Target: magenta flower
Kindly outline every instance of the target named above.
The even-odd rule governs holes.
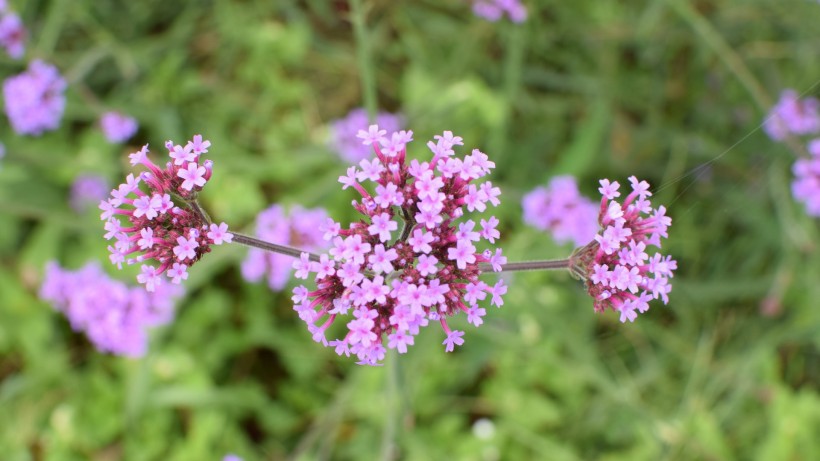
[[[356,163],[369,157],[371,152],[368,146],[363,144],[361,139],[357,137],[359,130],[365,129],[370,125],[366,110],[361,108],[351,110],[344,118],[331,122],[331,149],[337,152],[345,162]],[[376,124],[386,130],[392,132],[401,130],[404,124],[402,115],[380,112],[376,116]]]
[[[475,0],[473,4],[473,13],[477,16],[493,22],[500,20],[505,13],[513,23],[520,23],[526,20],[527,16],[527,11],[523,4],[518,0]]]
[[[4,8],[0,8],[0,44],[13,59],[20,59],[24,55],[25,49],[24,43],[26,35],[26,31],[21,19],[16,13],[7,10],[3,4]]]
[[[552,179],[547,187],[538,187],[523,197],[522,204],[524,215],[524,221],[537,229],[550,232],[554,240],[559,243],[572,241],[576,247],[585,245],[593,239],[598,230],[597,216],[598,212],[597,205],[580,194],[575,179],[571,176],[559,176]]]
[[[277,244],[295,246],[310,252],[324,250],[327,246],[327,242],[324,236],[327,231],[328,214],[322,209],[306,209],[296,206],[286,214],[284,208],[279,205],[273,205],[257,215],[255,235],[260,239]],[[241,265],[241,271],[244,278],[251,282],[257,282],[265,277],[270,288],[275,291],[281,291],[286,285],[292,272],[293,257],[281,254],[269,252],[256,248],[250,248],[246,258]]]
[[[764,130],[771,139],[778,141],[785,139],[788,134],[801,135],[814,134],[820,132],[820,102],[814,98],[800,99],[796,91],[789,89],[783,91],[777,104],[772,108],[764,121]]]
[[[125,142],[137,132],[138,124],[135,118],[116,112],[105,112],[100,119],[100,125],[106,139],[111,143],[116,144]]]
[[[795,178],[792,184],[792,192],[795,199],[805,204],[806,212],[811,216],[820,217],[820,138],[809,141],[808,150],[810,154],[810,158],[801,158],[796,161],[792,168]]]
[[[633,177],[629,178],[633,190],[621,204],[614,199],[620,196],[619,184],[605,179],[600,181],[602,197],[599,214],[599,222],[603,231],[596,235],[594,240],[585,246],[576,250],[570,258],[570,271],[583,280],[589,293],[594,299],[594,307],[597,312],[602,312],[608,307],[620,313],[620,322],[634,321],[638,314],[649,310],[649,300],[660,298],[666,305],[671,287],[669,281],[677,267],[677,262],[656,252],[651,258],[646,252],[647,245],[661,246],[660,238],[666,238],[671,219],[665,215],[666,210],[663,206],[653,209],[649,200],[649,184]]]
[[[212,171],[212,161],[206,160],[200,164],[200,155],[195,153],[185,162],[178,164],[168,161],[163,170],[148,159],[148,145],[130,155],[132,165],[142,164],[148,170],[135,177],[130,173],[125,182],[112,191],[109,198],[100,202],[101,219],[105,221],[106,239],[115,239],[114,245],[109,247],[111,262],[119,267],[123,264],[141,263],[141,272],[137,279],[150,292],[163,285],[163,272],[176,284],[187,278],[187,269],[197,262],[202,256],[210,251],[210,244],[218,245],[233,240],[225,223],[218,225],[211,223],[196,201],[198,193],[210,178]],[[194,143],[202,137],[196,137],[183,148],[168,141],[165,146],[170,155],[181,149],[195,152]],[[154,260],[156,266],[142,263]]]
[[[156,291],[149,293],[140,288],[133,288],[107,276],[96,263],[90,263],[78,271],[63,270],[58,264],[52,262],[47,265],[44,279],[40,289],[40,297],[52,303],[56,309],[67,317],[73,329],[84,333],[99,351],[131,357],[142,357],[147,350],[149,329],[170,322],[174,314],[174,301],[183,294],[181,287],[166,285],[158,286]]]
[[[3,90],[5,102],[5,111],[10,120],[12,128],[19,134],[39,135],[46,131],[54,130],[58,127],[65,107],[65,98],[63,93],[66,87],[66,82],[59,74],[55,67],[36,59],[30,63],[27,71],[7,79],[3,82]]]
[[[429,162],[406,161],[406,144],[412,141],[412,132],[388,133],[374,125],[358,133],[377,155],[373,160],[361,160],[359,169],[352,167],[340,180],[344,189],[351,187],[362,197],[352,205],[363,217],[344,230],[336,222],[325,226],[325,239],[332,239],[333,247],[317,261],[299,260],[295,265],[306,279],[305,269],[315,274],[316,289],[312,291],[301,285],[293,290],[294,307],[316,341],[334,347],[337,354],[355,354],[362,364],[376,365],[383,358],[387,347],[404,354],[421,328],[433,321],[440,323],[446,334],[445,349],[449,351],[463,343],[463,332],[449,329],[446,318],[464,312],[475,325],[483,314],[476,304],[490,295],[491,303],[500,306],[505,288],[501,281],[492,288],[479,280],[483,267],[493,257],[491,251],[479,252],[473,243],[500,237],[496,232],[482,234],[475,230],[475,221],[464,217],[466,211],[486,209],[487,204],[497,206],[500,190],[489,182],[473,184],[496,166],[478,148],[462,158],[456,157],[453,147],[463,145],[461,138],[446,132],[427,145],[434,154]],[[339,320],[347,327],[343,337],[327,342],[328,328],[344,315],[349,320]],[[497,249],[496,264],[503,264],[506,260]],[[368,182],[375,183],[371,192],[363,186]],[[335,263],[335,272],[328,270],[330,259]],[[488,222],[498,222],[493,216]]]

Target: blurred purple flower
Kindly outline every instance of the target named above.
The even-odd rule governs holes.
[[[661,238],[668,237],[667,230],[671,223],[664,206],[653,209],[649,200],[649,184],[632,176],[629,180],[634,190],[620,203],[614,199],[620,196],[618,183],[605,179],[600,181],[602,198],[600,206],[599,222],[603,230],[586,246],[576,249],[570,258],[570,269],[575,276],[583,279],[588,292],[594,299],[595,312],[602,312],[608,307],[620,313],[620,322],[634,321],[638,314],[649,310],[649,301],[660,298],[666,305],[671,287],[669,281],[677,267],[677,262],[656,252],[651,258],[646,252],[648,244],[661,248]]]
[[[273,205],[257,215],[255,235],[262,240],[283,245],[295,246],[310,252],[326,249],[327,244],[323,237],[328,216],[324,209],[305,209],[295,205],[287,215],[281,205]],[[287,283],[292,272],[293,257],[254,248],[250,248],[246,259],[242,262],[241,271],[244,278],[251,282],[257,282],[265,276],[270,288],[275,291],[281,291]]]
[[[228,454],[227,456],[226,454],[222,461],[242,461],[244,460],[240,457],[236,455],[232,454]]]
[[[103,114],[100,119],[100,125],[104,135],[109,142],[114,144],[124,142],[133,136],[136,132],[138,128],[138,124],[135,118],[116,112],[111,111]]]
[[[490,21],[495,22],[501,19],[505,12],[512,22],[516,23],[520,23],[526,20],[527,16],[527,11],[523,4],[518,0],[476,0],[473,5],[473,11],[475,15]]]
[[[792,168],[795,178],[792,184],[792,192],[796,200],[804,203],[806,207],[806,212],[811,216],[820,217],[820,138],[809,141],[808,150],[810,154],[810,158],[801,158],[796,161]]]
[[[546,188],[538,187],[523,197],[522,204],[525,222],[530,225],[542,231],[549,231],[556,242],[561,243],[572,241],[576,247],[584,245],[592,240],[598,231],[598,224],[597,220],[598,208],[596,204],[579,193],[575,178],[571,176],[559,176],[552,179]]]
[[[432,322],[440,324],[446,335],[443,344],[447,353],[463,343],[463,331],[450,329],[446,318],[464,312],[470,323],[479,326],[486,311],[477,305],[483,300],[501,307],[506,287],[500,279],[493,287],[478,279],[489,266],[498,271],[507,262],[500,249],[480,251],[476,247],[482,239],[492,243],[500,236],[496,228],[498,220],[492,216],[478,224],[464,215],[469,212],[482,212],[500,204],[500,189],[488,181],[477,182],[496,166],[487,155],[476,149],[461,158],[452,148],[463,145],[462,138],[446,131],[426,144],[433,154],[429,161],[406,160],[406,145],[412,141],[412,131],[399,131],[390,135],[375,124],[357,134],[374,150],[376,157],[349,168],[339,179],[344,189],[352,188],[362,197],[352,205],[361,217],[345,229],[331,220],[323,228],[334,246],[317,261],[311,261],[307,253],[294,263],[297,278],[308,279],[312,272],[316,287],[313,291],[301,285],[293,289],[294,307],[316,341],[333,348],[338,355],[357,355],[360,364],[375,365],[383,360],[387,347],[405,354],[420,329]],[[334,321],[347,327],[342,337],[328,342],[325,334]],[[371,191],[364,187],[370,182]]]
[[[350,111],[346,117],[332,122],[331,146],[340,156],[344,160],[349,163],[356,163],[371,156],[371,151],[369,147],[363,144],[361,139],[357,138],[357,133],[361,130],[366,129],[370,124],[366,109],[358,108]],[[399,131],[403,127],[404,121],[402,115],[385,112],[378,112],[375,123],[389,132]]]
[[[53,130],[58,127],[65,107],[65,97],[63,93],[66,87],[66,83],[55,67],[36,59],[30,63],[27,71],[5,80],[3,86],[6,113],[10,120],[12,128],[19,134],[39,135],[46,131]]]
[[[820,102],[814,98],[800,99],[796,91],[789,89],[782,92],[779,100],[766,116],[763,128],[770,138],[777,141],[783,140],[788,134],[803,135],[820,132]]]
[[[166,324],[174,318],[174,301],[182,295],[182,287],[165,284],[151,294],[139,287],[129,287],[122,282],[112,279],[102,271],[99,265],[93,261],[77,271],[65,270],[53,261],[46,266],[45,276],[40,289],[40,296],[43,300],[51,302],[56,310],[64,314],[75,331],[83,332],[99,351],[131,357],[141,357],[147,352],[149,328]]]
[[[25,50],[24,45],[26,30],[19,16],[15,13],[7,10],[4,1],[0,6],[0,44],[13,59],[20,59],[23,55]]]
[[[70,196],[70,204],[77,213],[82,213],[92,205],[96,205],[101,200],[105,199],[110,189],[108,182],[104,178],[94,175],[79,175],[72,184]]]

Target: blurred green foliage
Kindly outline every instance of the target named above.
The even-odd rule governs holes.
[[[463,136],[467,147],[480,147],[499,165],[491,180],[502,186],[502,245],[511,260],[566,257],[572,248],[556,246],[548,236],[522,225],[521,195],[558,174],[575,174],[585,194],[594,198],[599,177],[622,181],[631,174],[648,180],[674,220],[666,250],[680,262],[669,307],[657,305],[633,324],[621,325],[614,314],[595,315],[582,288],[565,273],[515,273],[503,309],[493,309],[479,330],[457,321],[467,332],[465,345],[446,355],[435,327],[421,333],[408,355],[388,357],[385,368],[360,367],[315,343],[291,309],[290,295],[243,282],[237,268],[245,250],[221,246],[194,268],[175,322],[154,332],[149,356],[133,361],[98,353],[36,294],[46,261],[55,259],[71,269],[107,257],[96,209],[79,216],[67,204],[69,185],[79,173],[98,173],[117,184],[127,171],[126,155],[148,141],[156,154],[166,138],[181,142],[200,132],[211,141],[215,174],[203,197],[211,216],[249,230],[256,213],[272,203],[325,207],[337,220],[351,219],[350,198],[335,181],[346,167],[327,146],[328,122],[362,104],[361,75],[348,2],[332,0],[10,1],[29,29],[27,58],[40,57],[57,65],[69,79],[68,107],[60,130],[35,138],[16,136],[4,122],[0,134],[8,152],[0,165],[0,455],[3,460],[217,460],[230,451],[250,460],[389,459],[424,460],[643,460],[820,460],[820,283],[819,226],[789,196],[790,168],[795,154],[765,137],[758,124],[782,88],[817,91],[820,8],[817,2],[765,0],[526,1],[531,17],[521,26],[475,18],[464,0],[363,0],[379,107],[405,113],[416,136],[410,155],[427,156],[423,142],[446,129]],[[94,123],[107,108],[137,116],[142,127],[130,146],[108,145]],[[2,58],[0,75],[20,72],[25,64]]]

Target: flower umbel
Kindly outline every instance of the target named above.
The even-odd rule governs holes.
[[[124,142],[133,136],[138,131],[138,123],[136,119],[127,115],[112,111],[103,114],[100,119],[100,126],[105,137],[110,143],[118,144]]]
[[[3,91],[5,102],[5,109],[10,121],[13,130],[19,134],[39,135],[46,131],[54,130],[58,127],[65,107],[65,100],[64,91],[67,85],[66,81],[61,77],[56,67],[39,60],[31,61],[26,72],[7,78],[3,84]]]
[[[573,241],[576,246],[584,245],[593,239],[598,229],[597,219],[598,209],[596,204],[580,194],[574,176],[559,176],[551,179],[547,187],[538,187],[524,196],[522,203],[525,222],[538,229],[550,232],[554,240],[559,243]]]
[[[165,145],[172,160],[161,169],[147,158],[148,146],[130,155],[132,165],[142,164],[148,170],[135,177],[129,173],[125,183],[112,191],[109,198],[100,202],[101,219],[105,221],[106,239],[115,239],[114,245],[109,247],[111,262],[119,267],[123,264],[145,263],[153,259],[156,265],[142,264],[137,280],[144,285],[148,291],[153,291],[163,283],[162,274],[166,273],[173,283],[178,283],[187,278],[187,270],[205,254],[209,252],[212,244],[219,245],[232,240],[232,234],[228,233],[226,224],[213,224],[197,202],[197,194],[211,177],[213,161],[207,160],[200,164],[200,155],[207,152],[210,142],[197,135],[183,147],[168,140]],[[144,185],[146,190],[141,190],[140,185]]]
[[[648,245],[661,246],[660,239],[667,237],[667,229],[671,223],[671,218],[665,216],[666,209],[663,205],[653,210],[650,200],[649,184],[633,176],[629,178],[633,190],[624,200],[622,205],[614,199],[620,196],[618,183],[605,179],[600,181],[602,198],[599,214],[599,222],[603,231],[596,235],[594,240],[585,246],[577,249],[570,258],[570,269],[573,274],[584,281],[588,292],[594,299],[594,307],[597,312],[602,312],[608,307],[620,313],[620,322],[634,321],[638,314],[649,310],[649,301],[660,298],[664,304],[668,303],[668,293],[672,290],[669,281],[677,267],[677,262],[656,252],[651,258],[645,251]]]
[[[467,314],[470,322],[480,326],[485,310],[478,307],[479,301],[486,300],[500,307],[506,288],[501,280],[492,287],[479,280],[479,264],[490,262],[499,269],[506,261],[499,250],[480,252],[475,245],[482,239],[492,242],[499,237],[494,216],[482,221],[480,230],[472,219],[463,219],[465,212],[484,211],[488,204],[498,206],[500,190],[489,182],[475,183],[495,166],[478,148],[462,158],[456,157],[453,147],[463,145],[462,139],[447,131],[427,144],[433,154],[430,162],[406,161],[406,146],[412,139],[412,132],[399,131],[389,136],[375,124],[359,132],[359,137],[375,151],[376,158],[359,162],[359,168],[351,167],[340,179],[344,190],[352,186],[362,197],[352,205],[364,217],[345,229],[331,221],[324,227],[326,239],[332,240],[333,247],[317,261],[309,260],[306,252],[294,265],[297,277],[306,278],[313,272],[317,288],[312,291],[301,285],[293,289],[295,309],[306,323],[315,340],[332,347],[341,355],[355,354],[363,364],[377,364],[384,357],[387,347],[404,354],[420,329],[432,321],[440,323],[446,334],[444,344],[448,352],[463,342],[463,332],[449,329],[446,319],[460,312]],[[341,316],[348,316],[347,333],[340,339],[326,341],[326,330]],[[374,184],[372,192],[363,186],[369,182]]]

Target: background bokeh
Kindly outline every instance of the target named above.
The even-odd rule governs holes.
[[[289,459],[642,460],[820,459],[820,249],[820,226],[790,196],[791,166],[798,153],[766,138],[759,125],[783,88],[818,95],[820,3],[806,0],[525,1],[530,16],[523,24],[475,18],[466,0],[361,0],[366,39],[356,41],[348,2],[328,0],[158,0],[128,1],[10,0],[28,29],[26,58],[40,58],[57,66],[68,81],[66,112],[60,128],[37,137],[15,135],[4,117],[0,132],[7,154],[0,162],[0,458],[4,460],[217,460],[232,452],[248,461]],[[497,162],[491,180],[502,188],[501,245],[510,260],[564,258],[573,249],[522,223],[521,196],[559,174],[574,174],[583,193],[594,199],[600,177],[622,182],[632,174],[653,184],[655,204],[666,204],[673,222],[664,250],[679,260],[668,307],[656,304],[633,324],[619,324],[616,313],[595,314],[581,285],[564,272],[512,274],[504,308],[491,310],[478,330],[461,318],[452,324],[467,331],[465,344],[449,355],[436,328],[424,330],[405,356],[388,355],[385,367],[361,367],[314,342],[293,311],[289,295],[243,281],[238,268],[247,250],[236,245],[218,247],[192,269],[174,322],[153,331],[149,354],[138,360],[100,354],[37,294],[47,261],[56,260],[69,269],[100,260],[113,276],[132,283],[135,273],[110,267],[96,207],[77,213],[68,198],[79,175],[96,174],[117,185],[129,170],[126,155],[148,142],[157,156],[167,138],[182,143],[198,132],[211,140],[215,172],[201,199],[213,218],[250,233],[257,213],[271,205],[322,207],[343,224],[354,216],[349,191],[342,192],[336,179],[347,167],[328,144],[332,121],[363,105],[362,76],[371,73],[379,109],[403,114],[417,141],[410,145],[410,157],[428,156],[425,141],[450,129]],[[108,144],[96,122],[108,109],[136,116],[140,129],[127,145]],[[2,57],[0,78],[21,72],[26,63]]]

